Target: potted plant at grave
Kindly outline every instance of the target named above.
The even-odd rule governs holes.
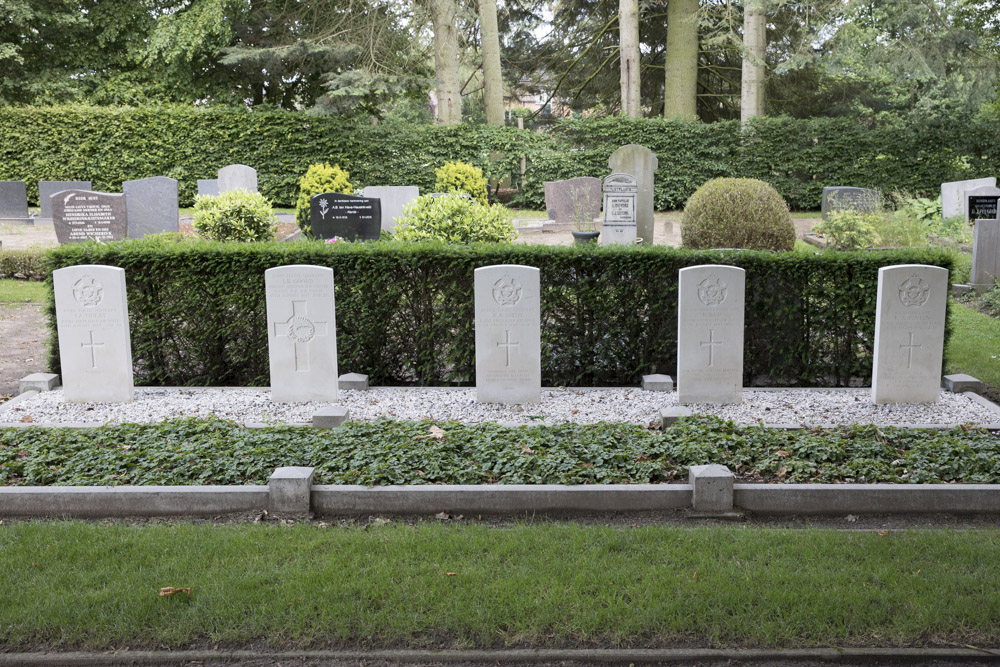
[[[594,212],[597,206],[592,189],[588,188],[573,187],[571,191],[572,207],[571,218],[573,226],[572,233],[575,243],[583,245],[592,243],[596,243],[601,231],[595,229],[594,218]]]

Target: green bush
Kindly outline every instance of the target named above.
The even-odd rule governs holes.
[[[775,189],[765,182],[753,179],[718,178],[708,181],[696,190],[685,206],[682,225],[682,242],[685,247],[697,249],[716,248],[736,248],[770,250],[792,250],[795,242],[795,232],[787,205]]]
[[[883,221],[884,216],[880,213],[867,213],[846,209],[830,212],[826,219],[814,228],[815,232],[823,236],[831,247],[840,250],[857,250],[876,246],[880,241],[878,230]]]
[[[517,236],[509,211],[502,204],[486,205],[457,195],[437,197],[425,194],[404,208],[402,216],[398,219],[394,234],[397,240],[409,242],[437,240],[453,243],[472,243],[476,242],[509,243]]]
[[[435,170],[436,179],[434,191],[446,193],[467,193],[475,200],[484,205],[488,203],[487,192],[487,181],[481,169],[460,161],[446,163]]]
[[[272,240],[278,223],[272,213],[271,204],[263,195],[240,189],[226,192],[216,196],[197,196],[195,203],[192,227],[203,237],[217,241],[242,241],[247,242]]]
[[[131,337],[136,381],[140,385],[266,386],[269,381],[263,272],[275,266],[306,264],[332,267],[335,274],[338,364],[342,372],[366,373],[374,385],[471,385],[475,380],[473,276],[477,267],[501,264],[529,265],[541,269],[541,379],[545,386],[637,386],[644,374],[672,372],[677,364],[677,278],[679,269],[700,264],[731,264],[746,270],[744,384],[751,387],[760,382],[788,386],[841,386],[871,378],[878,268],[896,264],[927,264],[953,268],[952,254],[933,249],[830,253],[779,253],[752,251],[688,251],[660,246],[584,248],[517,244],[367,243],[297,243],[225,244],[202,241],[167,242],[141,240],[103,244],[68,244],[48,251],[52,269],[86,263],[119,266],[126,269]],[[58,373],[58,335],[50,337],[49,369]]]
[[[24,249],[22,250],[0,250],[0,278],[16,278],[30,280],[44,280],[48,274],[45,265],[45,249]]]
[[[330,192],[346,194],[353,194],[353,188],[349,181],[349,173],[337,165],[331,166],[327,163],[317,163],[309,166],[307,173],[299,180],[299,192],[296,204],[296,222],[306,237],[312,238],[310,219],[310,203],[311,197],[318,194]]]

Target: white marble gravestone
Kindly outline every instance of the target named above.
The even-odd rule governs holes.
[[[874,346],[874,364],[872,378],[872,397],[875,404],[936,402],[940,393],[946,306],[948,290],[948,272],[945,268],[923,265],[896,265],[879,269]]]
[[[677,385],[679,404],[701,403],[726,404],[742,402],[744,331],[745,270],[737,267],[725,265],[699,265],[679,270],[678,301],[678,334]]]
[[[539,403],[541,399],[540,342],[540,272],[537,268],[518,265],[496,265],[476,269],[474,273],[477,401],[484,403],[518,404]]]
[[[602,234],[601,240],[603,245],[633,245],[638,237],[637,226],[637,181],[635,177],[629,174],[613,173],[603,180],[603,204],[604,218],[601,230]]]
[[[970,284],[978,292],[984,292],[992,288],[997,280],[1000,279],[1000,218],[991,220],[976,220],[975,225],[972,266]]]
[[[642,238],[645,245],[653,245],[654,223],[654,174],[658,164],[658,160],[654,152],[643,146],[636,144],[630,144],[617,149],[609,158],[609,166],[613,173],[620,173],[629,174],[635,177],[637,182],[636,219],[638,237]]]
[[[996,187],[996,177],[985,178],[943,183],[941,185],[942,217],[946,218],[962,216],[965,210],[965,203],[964,196],[966,191],[984,186]]]
[[[217,182],[219,194],[233,190],[242,189],[254,193],[258,192],[257,174],[256,170],[251,167],[240,164],[229,165],[219,170]]]
[[[338,380],[333,272],[332,268],[307,265],[292,265],[265,270],[265,281],[269,358],[272,402],[335,401],[338,397]]]
[[[65,400],[71,402],[131,402],[134,392],[133,370],[124,268],[99,265],[78,265],[55,270],[53,276],[61,372]]]
[[[415,186],[369,186],[362,189],[361,196],[368,198],[375,198],[380,200],[381,208],[381,230],[391,231],[396,225],[396,219],[401,217],[403,208],[414,201],[419,197],[419,188]]]

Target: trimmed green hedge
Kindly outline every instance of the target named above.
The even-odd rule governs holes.
[[[248,112],[234,109],[65,107],[0,107],[0,179],[26,180],[31,201],[37,198],[38,179],[87,179],[99,190],[119,191],[122,181],[164,174],[179,180],[181,205],[192,204],[198,178],[214,178],[218,169],[233,162],[256,167],[262,193],[278,205],[294,206],[298,181],[311,163],[328,162],[349,170],[353,185],[414,185],[431,192],[435,181],[434,169],[458,159],[520,184],[520,155],[527,157],[526,183],[514,200],[515,205],[544,209],[543,181],[582,176],[607,176],[609,155],[622,144],[639,143],[650,147],[659,157],[655,188],[656,207],[678,210],[698,186],[714,177],[754,177],[772,184],[795,210],[818,210],[824,185],[851,185],[935,197],[942,182],[1000,172],[1000,141],[995,123],[972,118],[930,126],[890,118],[870,127],[846,118],[759,118],[744,135],[738,121],[705,123],[611,117],[558,122],[545,133],[477,125],[442,127],[384,123],[375,126],[297,112]],[[491,167],[490,154],[501,157]]]
[[[744,385],[835,386],[870,380],[878,268],[886,265],[920,263],[951,268],[951,255],[934,250],[812,254],[753,251],[686,251],[662,247],[595,248],[519,245],[454,246],[389,242],[324,244],[320,242],[242,244],[150,239],[103,244],[69,244],[50,251],[53,269],[79,264],[105,264],[125,268],[137,385],[269,385],[263,271],[276,266],[307,263],[334,268],[339,370],[368,374],[373,385],[471,385],[475,380],[473,274],[476,267],[498,264],[521,264],[541,268],[542,380],[546,386],[605,386],[638,384],[643,374],[676,372],[677,278],[680,268],[701,264],[733,264],[747,270]],[[51,337],[50,367],[58,373],[58,340]]]
[[[0,250],[0,278],[13,278],[39,281],[44,280],[48,272],[45,261],[45,249],[20,249],[18,250]]]

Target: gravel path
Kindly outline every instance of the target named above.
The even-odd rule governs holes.
[[[339,403],[349,408],[352,420],[372,420],[377,418],[454,420],[468,423],[493,422],[514,425],[619,421],[644,425],[659,424],[659,409],[676,405],[676,393],[645,392],[636,388],[598,389],[545,389],[541,405],[511,406],[475,403],[475,389],[421,388],[379,388],[366,391],[342,391]],[[180,416],[217,416],[241,422],[304,423],[325,403],[271,403],[268,389],[254,388],[224,389],[200,388],[137,388],[132,404],[65,404],[60,390],[38,394],[11,407],[0,406],[0,423],[153,422]],[[868,388],[842,390],[811,390],[745,391],[743,404],[724,406],[701,404],[687,406],[696,413],[713,414],[742,423],[825,425],[851,423],[950,425],[966,423],[1000,423],[1000,415],[963,395],[943,391],[937,404],[872,405]]]

